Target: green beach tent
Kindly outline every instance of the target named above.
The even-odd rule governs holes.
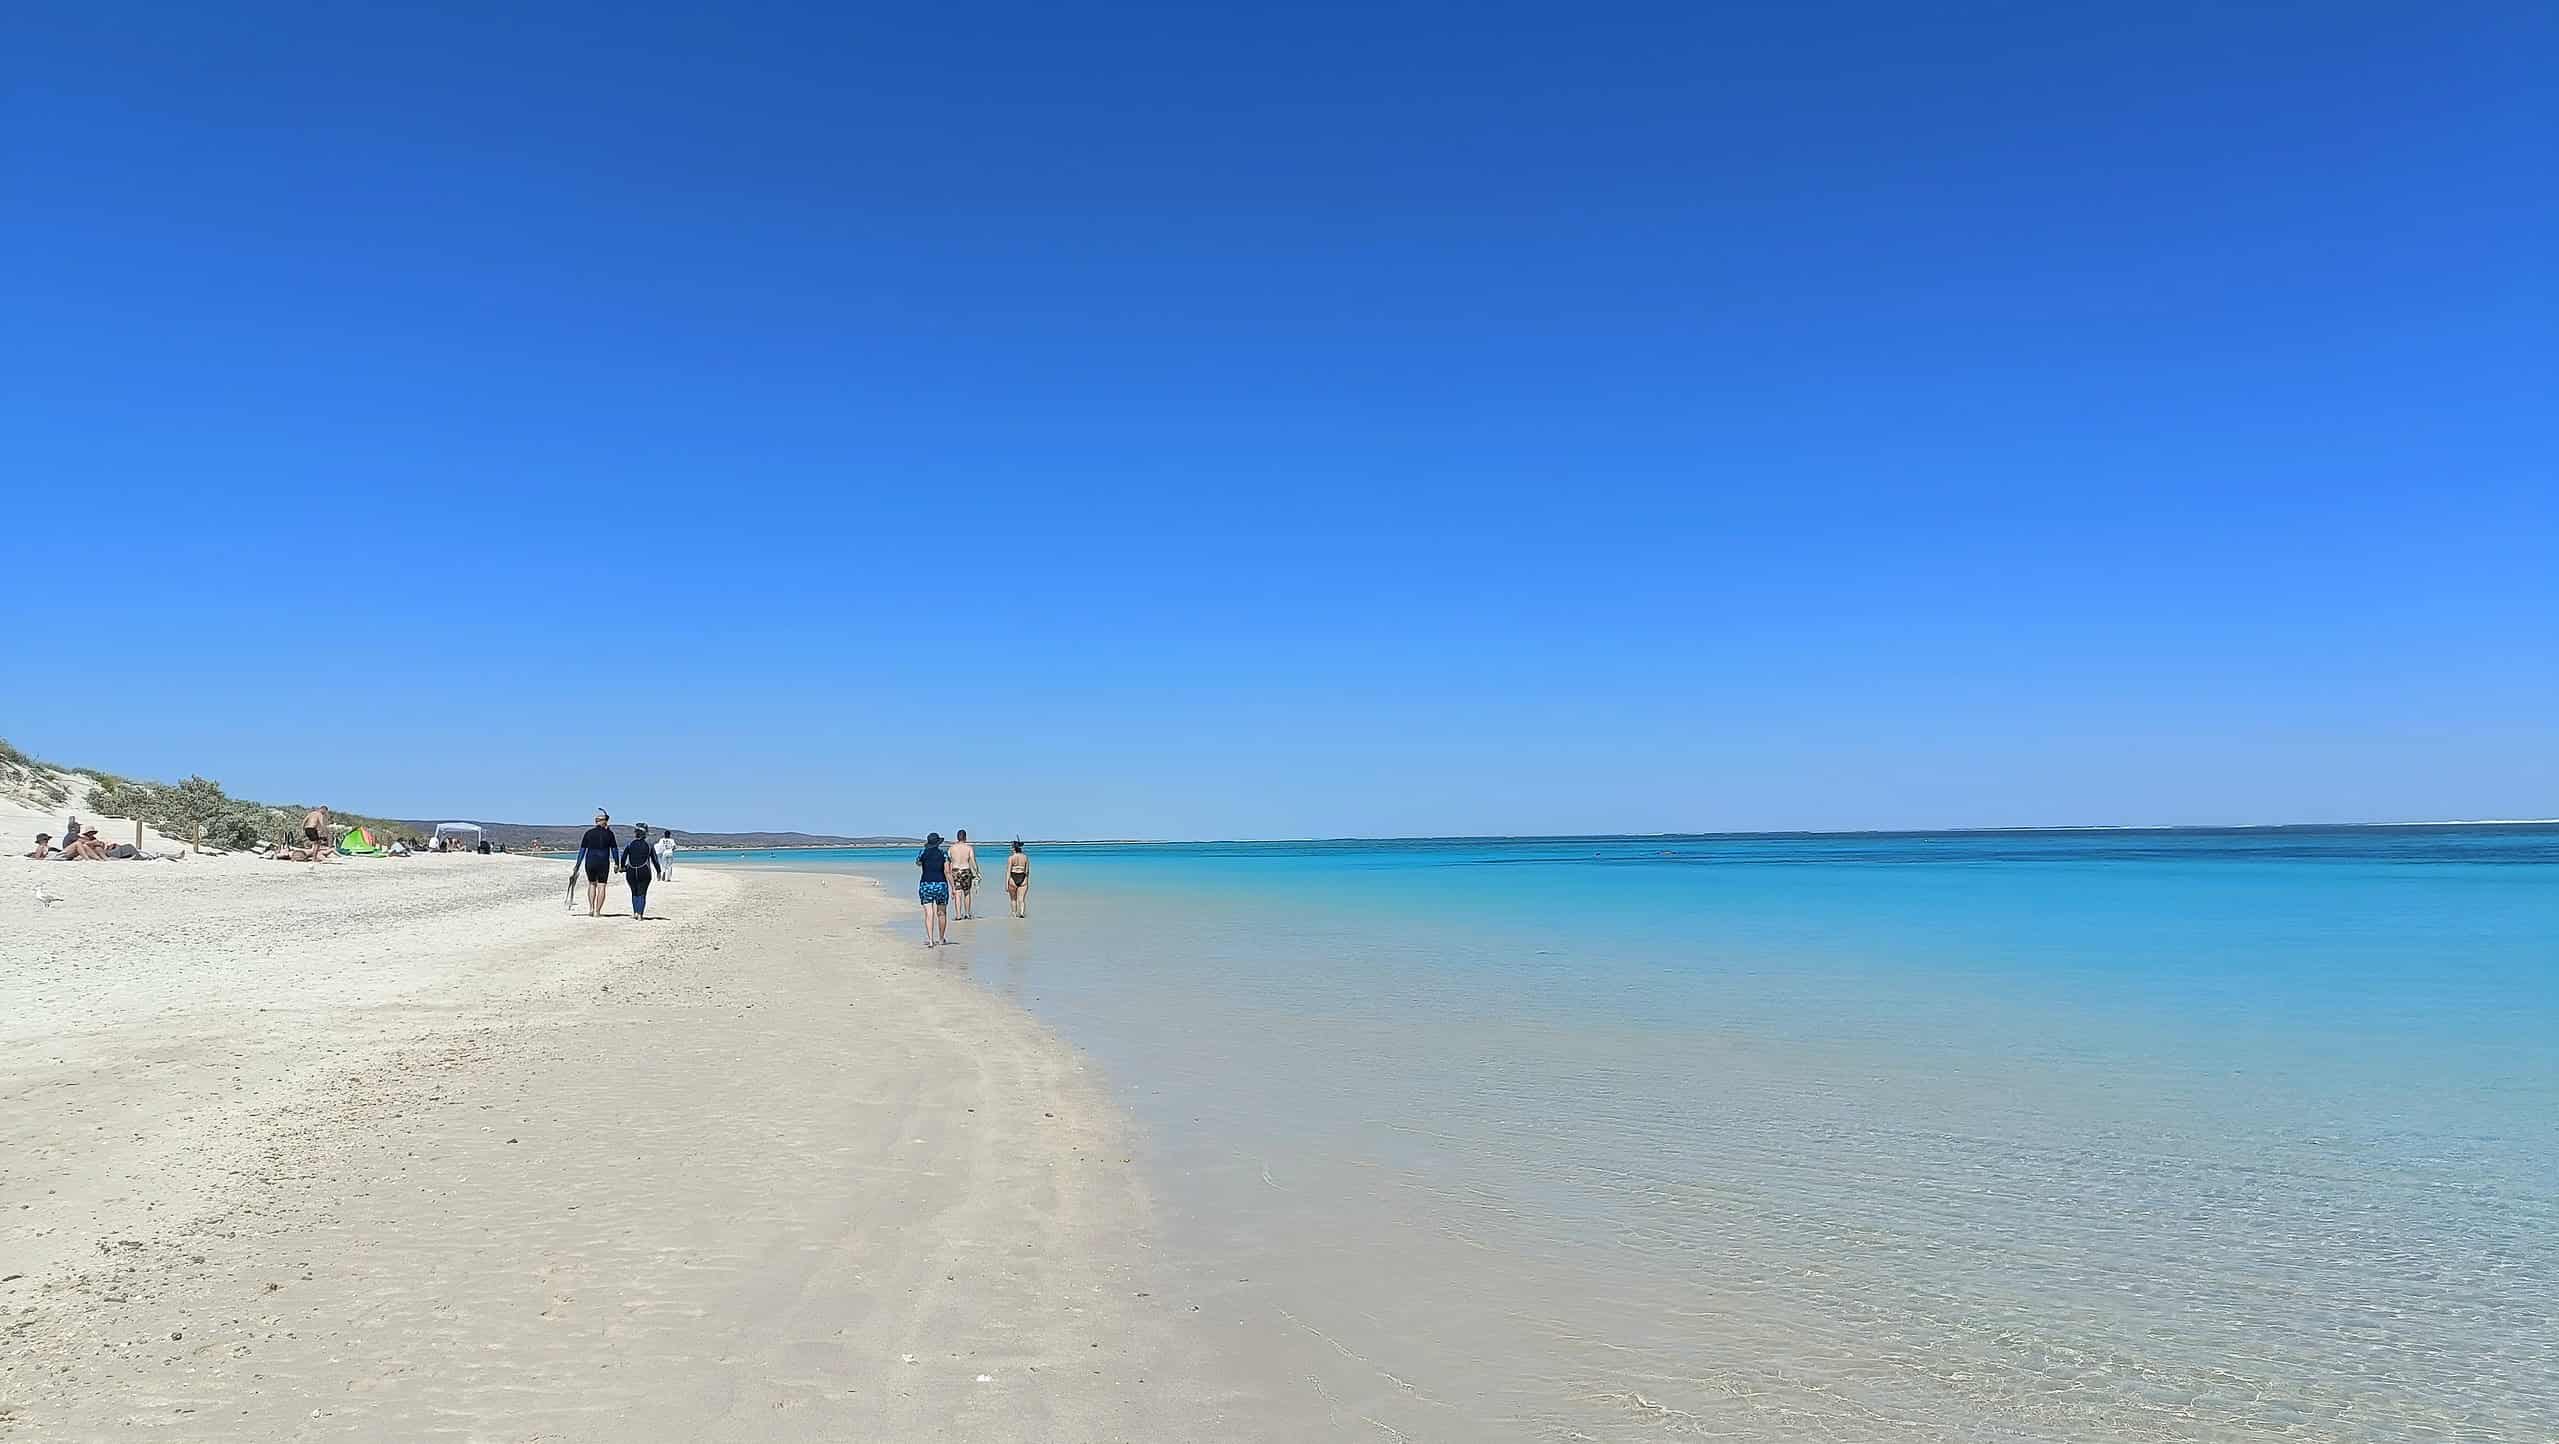
[[[357,827],[346,832],[339,841],[337,851],[343,855],[379,855],[385,852],[385,848],[378,844],[367,828]]]

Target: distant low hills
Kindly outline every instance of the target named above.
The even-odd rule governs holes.
[[[451,816],[441,818],[394,821],[393,826],[425,838],[439,822],[458,821],[477,823],[491,842],[515,851],[573,851],[590,823],[540,824],[490,822],[475,818]],[[906,845],[919,839],[896,837],[855,837],[793,832],[698,832],[675,826],[679,847],[776,849]],[[628,840],[634,824],[617,819],[612,825],[618,836]],[[653,833],[666,830],[651,819]]]

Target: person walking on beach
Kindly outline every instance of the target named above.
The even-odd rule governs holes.
[[[950,893],[946,871],[947,859],[939,833],[929,833],[924,846],[917,858],[920,874],[918,893],[923,912],[928,948],[947,944],[948,908]]]
[[[579,863],[585,873],[591,917],[601,916],[606,897],[607,887],[618,851],[618,840],[609,825],[609,812],[599,808],[595,815],[595,824],[580,838]]]
[[[671,830],[662,833],[655,846],[659,880],[671,879],[676,845]]]
[[[959,919],[973,919],[973,893],[978,877],[975,852],[965,829],[959,829],[948,854],[950,881]]]
[[[635,827],[634,837],[621,853],[621,865],[629,889],[631,914],[636,919],[645,920],[648,892],[658,862],[649,839],[649,829],[645,823]]]
[[[1027,899],[1030,865],[1022,842],[1018,838],[1011,843],[1011,854],[1006,861],[1006,884],[1013,915],[1017,918],[1027,918]]]

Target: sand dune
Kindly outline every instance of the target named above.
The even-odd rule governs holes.
[[[1206,1375],[1177,1290],[1154,1271],[1133,1141],[1075,1055],[1015,1010],[876,926],[900,911],[856,878],[692,869],[653,898],[666,920],[590,919],[564,909],[562,864],[455,856],[302,868],[5,864],[11,877],[43,876],[61,903],[0,902],[0,1273],[0,1433],[30,1438],[604,1440],[1232,1438],[1250,1434]]]

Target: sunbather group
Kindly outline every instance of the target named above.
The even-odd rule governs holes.
[[[26,855],[29,859],[66,861],[128,859],[151,856],[128,844],[108,845],[100,839],[95,828],[80,829],[75,835],[67,831],[63,846],[54,847],[51,833],[37,833],[35,848]]]

